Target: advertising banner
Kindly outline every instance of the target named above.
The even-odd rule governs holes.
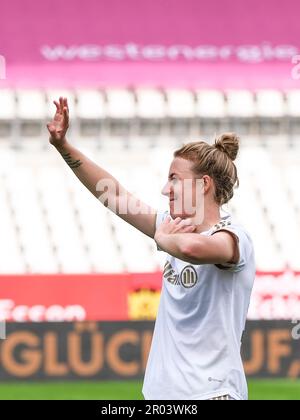
[[[111,321],[144,320],[155,320],[158,308],[163,274],[159,271],[150,273],[64,275],[46,275],[0,276],[0,320],[4,319],[10,322]],[[300,272],[286,271],[284,272],[257,272],[248,315],[249,320],[300,320]]]
[[[7,324],[7,338],[0,341],[0,380],[62,380],[95,379],[99,380],[116,379],[142,379],[144,374],[151,343],[154,323],[150,321],[121,322],[45,323],[13,323]],[[248,377],[281,378],[279,377],[300,378],[300,324],[294,324],[289,321],[249,321],[246,330],[243,340],[243,356],[246,373]]]
[[[112,0],[108,1],[90,0],[83,2],[79,0],[46,0],[39,2],[32,0],[13,0],[1,3],[0,16],[0,54],[7,62],[6,84],[16,86],[40,86],[117,85],[151,85],[205,87],[246,87],[250,88],[269,87],[287,88],[299,84],[300,74],[296,68],[300,51],[300,34],[298,18],[300,11],[298,0],[285,0],[283,19],[281,2],[253,0],[247,4],[238,0],[210,1],[188,0],[151,2],[147,0]],[[294,67],[294,76],[299,76],[298,81],[291,76]]]

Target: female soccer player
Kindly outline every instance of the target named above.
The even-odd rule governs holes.
[[[236,134],[223,134],[211,145],[201,141],[187,144],[175,152],[167,183],[162,192],[169,197],[170,212],[160,214],[131,194],[111,175],[91,161],[69,143],[66,138],[69,121],[68,99],[60,98],[56,105],[56,116],[47,126],[50,133],[50,141],[83,184],[105,205],[130,224],[156,241],[158,249],[167,252],[167,259],[164,271],[161,299],[144,380],[143,392],[145,399],[159,400],[247,399],[247,385],[240,353],[241,338],[245,325],[255,274],[254,252],[251,239],[243,227],[233,222],[229,214],[221,218],[220,207],[232,198],[234,188],[238,182],[237,170],[234,161],[238,153],[239,143]],[[135,205],[141,212],[132,211]],[[104,189],[104,185],[115,187]]]

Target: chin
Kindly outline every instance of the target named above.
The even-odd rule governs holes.
[[[176,212],[172,207],[171,205],[170,207],[170,214],[172,218],[173,219],[177,219],[175,218],[180,217],[182,219],[190,218],[195,216],[195,215],[193,212],[192,214]]]
[[[180,217],[182,219],[184,219],[190,217],[190,216],[186,214],[178,213],[174,212],[170,207],[170,214],[172,218],[173,219],[177,219],[175,218]]]
[[[194,212],[190,214],[188,213],[183,213],[179,211],[175,211],[178,210],[182,210],[181,208],[177,209],[174,203],[175,202],[171,202],[170,204],[169,202],[169,209],[171,217],[174,219],[178,217],[179,217],[182,219],[190,218],[194,216],[195,214]]]

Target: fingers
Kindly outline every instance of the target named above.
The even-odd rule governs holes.
[[[190,218],[186,219],[182,219],[179,217],[177,217],[173,222],[172,233],[191,233],[195,231],[196,229],[196,224],[195,226]]]
[[[55,133],[56,129],[55,131],[55,126],[53,124],[49,123],[47,125],[48,130],[50,133],[51,134]]]
[[[176,229],[178,233],[190,231],[192,227],[192,232],[195,228],[195,225],[192,224],[190,220],[186,219],[183,219],[177,224]]]
[[[67,98],[64,98],[64,107],[66,107],[69,113],[69,109],[68,102]]]
[[[53,102],[56,107],[56,114],[54,118],[55,121],[59,121],[61,122],[60,116],[64,117],[63,118],[63,124],[64,128],[68,128],[69,126],[69,111],[67,98],[59,97],[59,99],[58,101],[54,100]],[[47,126],[49,131],[50,131],[48,124]]]
[[[58,102],[54,100],[53,103],[54,103],[56,107],[56,110],[59,114],[60,110],[60,106]]]
[[[53,103],[55,104],[57,112],[60,114],[63,114],[64,112],[64,108],[66,108],[69,113],[69,109],[68,102],[67,98],[59,97],[59,99],[58,101],[54,100]]]
[[[177,225],[183,221],[184,220],[179,217],[178,217],[174,220],[174,224]]]
[[[65,124],[68,125],[69,123],[69,111],[67,107],[65,106],[64,105],[63,111],[63,115],[65,120]]]
[[[64,103],[64,98],[62,97],[59,98],[60,109],[60,113],[64,112],[63,111]]]
[[[178,227],[185,227],[183,226],[191,225],[192,223],[191,219],[182,219],[179,217],[175,219],[174,224]]]
[[[194,225],[189,225],[191,226],[186,226],[181,229],[179,233],[192,233],[196,231],[196,226]]]
[[[51,123],[48,123],[47,126],[50,136],[50,143],[53,144],[53,142],[56,138],[56,130],[55,126]]]

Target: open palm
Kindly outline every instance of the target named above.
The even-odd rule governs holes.
[[[66,140],[65,138],[67,131],[69,127],[69,111],[67,98],[60,97],[58,102],[54,101],[56,108],[56,112],[54,117],[52,121],[47,124],[47,127],[50,134],[50,138],[49,140],[52,145],[56,146],[60,146],[64,144]]]

